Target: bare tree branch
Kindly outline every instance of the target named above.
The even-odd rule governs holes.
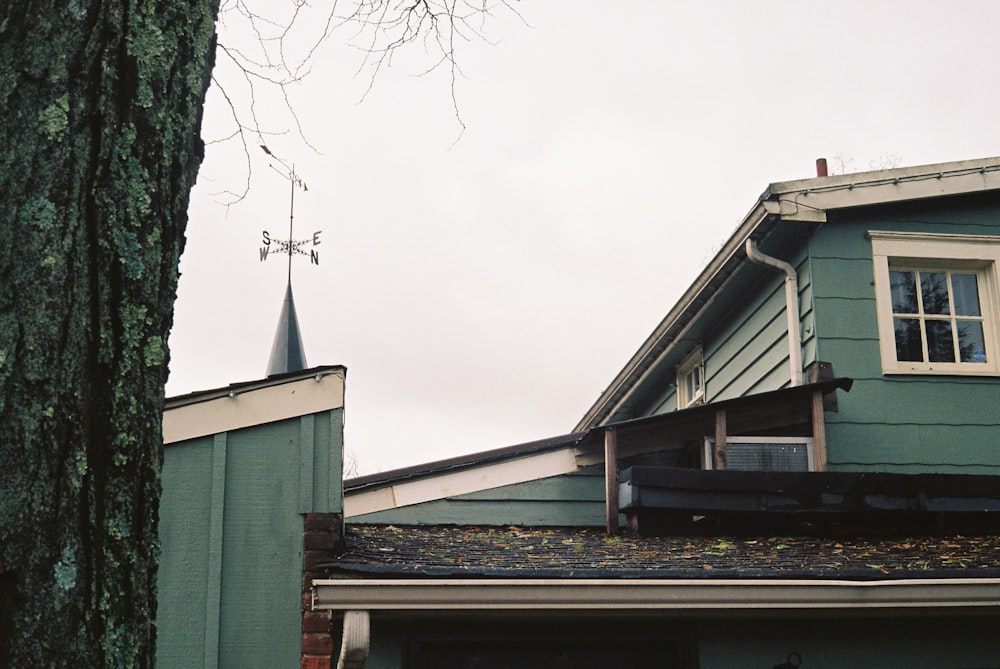
[[[369,81],[358,102],[363,102],[371,92],[380,73],[393,65],[394,58],[404,51],[416,51],[414,75],[419,77],[444,68],[449,76],[449,96],[459,130],[457,143],[466,127],[460,111],[457,81],[464,76],[459,65],[459,49],[472,42],[495,44],[486,37],[486,25],[499,9],[523,19],[511,0],[332,0],[327,7],[321,9],[304,0],[273,4],[243,0],[222,0],[218,22],[220,37],[218,51],[233,68],[240,83],[242,103],[221,84],[219,75],[212,81],[224,97],[233,120],[233,132],[208,143],[240,140],[249,170],[251,161],[248,146],[265,143],[263,137],[285,134],[290,130],[268,130],[263,126],[256,107],[258,93],[266,89],[277,94],[281,99],[294,130],[303,143],[319,152],[308,140],[292,101],[290,90],[310,74],[317,50],[336,33],[353,29],[345,41],[363,54],[355,76],[365,75]],[[242,200],[249,191],[250,174],[240,191],[223,191],[230,205]],[[235,45],[228,40],[234,35],[253,36]],[[268,117],[267,122],[273,125],[277,120]],[[230,89],[236,84],[227,80]]]

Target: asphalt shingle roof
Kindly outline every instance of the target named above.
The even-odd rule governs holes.
[[[607,536],[599,529],[442,526],[348,525],[346,551],[322,565],[334,572],[376,577],[501,578],[788,578],[868,580],[880,579],[1000,577],[1000,536],[957,536],[900,538],[732,537],[665,537]]]

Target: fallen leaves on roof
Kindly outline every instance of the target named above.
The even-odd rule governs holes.
[[[503,527],[348,525],[346,551],[323,564],[332,572],[362,574],[375,577],[524,578],[793,578],[847,579],[1000,577],[1000,536],[963,536],[894,538],[738,537],[665,537],[609,536],[599,529]]]

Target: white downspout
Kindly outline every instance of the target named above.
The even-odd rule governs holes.
[[[344,613],[342,646],[336,669],[363,669],[369,653],[370,643],[370,622],[368,610],[349,610]]]
[[[777,258],[763,254],[758,248],[753,239],[747,238],[745,246],[747,257],[752,261],[784,272],[786,276],[785,281],[785,292],[791,386],[799,386],[803,383],[799,305],[797,274],[795,268],[788,263]]]

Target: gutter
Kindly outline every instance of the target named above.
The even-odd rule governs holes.
[[[761,252],[752,238],[747,238],[745,248],[748,259],[755,263],[776,269],[785,273],[785,294],[790,374],[791,386],[801,386],[803,381],[801,350],[801,342],[797,272],[791,264],[779,259]]]
[[[683,615],[692,611],[767,615],[779,612],[851,612],[916,611],[927,608],[977,611],[994,614],[1000,609],[1000,578],[922,579],[868,581],[784,579],[563,579],[337,579],[313,581],[312,601],[314,610],[402,612],[412,617],[412,612],[492,612],[497,610],[555,614],[654,611]]]

